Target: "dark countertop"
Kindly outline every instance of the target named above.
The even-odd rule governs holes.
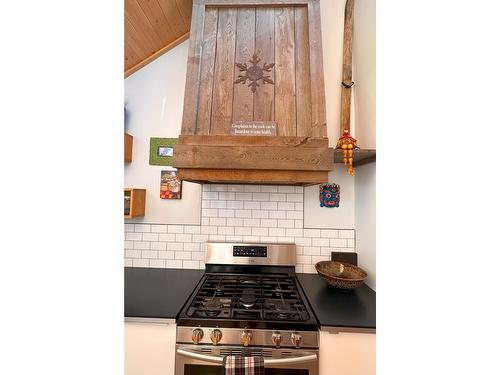
[[[297,277],[303,289],[320,325],[324,326],[345,327],[371,330],[376,328],[376,292],[364,284],[352,291],[341,291],[331,286],[317,274],[297,274]]]
[[[156,318],[176,319],[184,304],[193,292],[204,273],[204,270],[140,268],[125,267],[124,271],[125,283],[125,317]],[[315,314],[320,326],[342,327],[360,329],[375,329],[376,325],[375,317],[376,293],[365,284],[351,292],[340,291],[330,286],[316,274],[297,274],[298,279]]]
[[[125,317],[160,318],[168,318],[175,319],[190,295],[194,290],[204,273],[204,270],[196,270],[125,267],[124,272],[124,285],[125,289],[124,300],[124,307]]]

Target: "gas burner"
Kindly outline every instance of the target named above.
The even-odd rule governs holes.
[[[255,295],[255,290],[251,288],[247,289],[244,289],[242,295],[239,300],[243,307],[248,308],[252,308],[255,304],[257,300],[256,296]]]

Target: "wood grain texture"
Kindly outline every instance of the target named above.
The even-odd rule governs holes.
[[[188,32],[156,52],[140,61],[139,61],[134,65],[128,68],[126,66],[125,78],[129,76],[149,63],[162,55],[168,51],[189,38],[189,32]],[[132,50],[128,52],[132,54],[135,52]],[[133,55],[132,57],[131,59],[133,59]]]
[[[129,215],[124,215],[124,218],[130,218],[140,216],[144,216],[145,214],[146,190],[147,189],[125,188],[123,193],[129,192],[131,197],[130,202],[130,210]]]
[[[275,120],[277,123],[278,135],[283,136],[296,136],[295,70],[294,11],[292,7],[275,8],[275,59],[276,63],[275,68]]]
[[[293,137],[271,136],[229,136],[189,135],[181,135],[179,137],[179,144],[186,145],[196,145],[241,146],[269,146],[310,147],[314,148],[321,147],[328,148],[328,139],[322,138]]]
[[[128,163],[132,162],[132,158],[133,140],[133,136],[127,133],[124,133],[124,163]]]
[[[208,8],[205,12],[205,17],[202,48],[200,81],[199,84],[199,105],[196,123],[196,134],[209,134],[210,128],[212,105],[212,93],[214,85],[214,76],[215,58],[217,34],[218,12],[217,8]]]
[[[334,157],[333,149],[327,148],[275,147],[249,146],[217,146],[195,145],[183,145],[177,144],[174,149],[173,166],[177,168],[204,168],[227,169],[250,169],[283,170],[307,170],[328,171],[332,169]]]
[[[152,29],[162,42],[162,45],[168,44],[172,40],[176,38],[176,36],[171,27],[164,14],[157,0],[135,0],[136,3],[142,10],[146,16],[150,24]],[[134,2],[134,0],[125,0],[129,2],[128,6],[130,7],[132,2]]]
[[[297,117],[296,132],[297,136],[312,136],[311,103],[311,91],[309,57],[309,41],[308,24],[307,7],[294,7],[295,17],[295,36],[296,88],[296,119]]]
[[[327,137],[326,115],[325,98],[325,92],[323,66],[322,41],[321,30],[320,4],[319,0],[312,0],[308,5],[309,31],[309,41],[311,54],[310,55],[311,87],[312,128],[311,133],[313,137]]]
[[[203,47],[202,42],[204,28],[205,8],[203,5],[193,4],[192,21],[190,35],[190,41],[189,45],[184,102],[182,122],[182,134],[194,134],[196,129],[196,125],[198,106],[199,81],[200,77],[201,57]]]
[[[256,8],[256,23],[255,50],[263,62],[270,63],[275,62],[274,37],[274,8]],[[275,102],[274,98],[275,86],[266,84],[261,86],[254,94],[254,121],[274,121]],[[274,68],[268,74],[273,81],[275,81]]]
[[[192,17],[193,0],[175,0],[176,3],[184,23],[187,29],[189,30],[191,25]]]
[[[349,86],[352,82],[352,46],[353,24],[353,16],[354,0],[347,0],[345,6],[344,27],[343,50],[343,65],[342,82]],[[342,135],[344,129],[350,130],[350,120],[352,87],[346,87],[342,85],[341,92],[341,123],[340,136]]]
[[[302,5],[306,5],[315,0],[195,0],[195,3],[204,4],[212,6],[218,6],[222,7],[227,6],[239,6],[243,7],[266,6],[266,7],[273,6],[277,6]]]
[[[176,0],[147,0],[150,1],[157,1],[170,27],[176,38],[182,35],[189,30],[189,26],[187,27],[185,26],[182,15],[175,1]],[[140,0],[143,1],[148,1],[146,0]]]
[[[133,30],[135,36],[148,50],[150,55],[163,47],[163,42],[151,24],[145,13],[136,0],[125,0],[125,17],[132,26],[129,31]],[[127,32],[127,27],[125,31]]]
[[[237,14],[236,8],[219,9],[216,56],[213,95],[212,112],[210,134],[228,134],[230,129],[232,119],[234,75],[235,65],[236,18]]]
[[[254,170],[243,170],[237,169],[233,170],[221,169],[190,169],[178,168],[178,175],[180,179],[190,181],[203,183],[207,182],[218,183],[241,183],[268,184],[299,185],[308,185],[319,184],[328,182],[328,172],[324,171],[310,171]]]
[[[250,65],[249,61],[252,57],[255,51],[255,8],[239,8],[237,11],[237,20],[236,39],[235,62]],[[232,122],[247,120],[249,121],[253,120],[254,102],[254,94],[248,86],[248,84],[233,84],[233,99]],[[237,77],[239,72],[238,68],[234,66],[234,77]]]
[[[124,17],[125,39],[126,43],[132,47],[136,52],[148,57],[161,48],[162,43],[153,32],[153,36],[149,36],[144,38],[140,37],[140,33],[146,33],[145,28],[137,30],[130,20],[129,20],[127,16]]]
[[[125,44],[124,53],[125,63],[124,61],[125,67],[125,71],[126,71],[141,62],[140,54],[135,51],[126,41]]]
[[[125,61],[124,68],[126,77],[136,71],[168,50],[167,46],[173,46],[178,44],[177,42],[187,35],[190,29],[190,23],[185,23],[191,16],[192,0],[125,0],[124,5],[124,11],[127,24],[125,24]]]

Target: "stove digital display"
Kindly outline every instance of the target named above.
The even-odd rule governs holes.
[[[233,246],[233,256],[236,257],[267,257],[267,247],[265,246]]]

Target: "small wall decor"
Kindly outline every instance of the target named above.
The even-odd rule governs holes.
[[[320,207],[339,207],[340,195],[340,188],[338,184],[332,183],[329,183],[320,185],[319,190]]]
[[[173,154],[173,146],[178,143],[178,138],[150,138],[150,151],[149,164],[153,165],[172,166]]]
[[[250,81],[247,87],[251,87],[251,91],[254,93],[256,92],[256,88],[259,86],[258,81],[261,80],[263,85],[267,83],[274,85],[274,81],[272,80],[270,75],[264,75],[264,72],[271,72],[271,69],[274,67],[275,63],[269,63],[271,64],[264,63],[262,69],[258,64],[261,60],[256,53],[254,53],[251,60],[248,61],[253,65],[248,68],[247,63],[240,63],[236,62],[235,64],[238,68],[244,74],[239,74],[237,79],[233,82],[236,84],[241,83],[245,85],[248,79]]]
[[[182,189],[182,181],[178,178],[176,169],[169,170],[162,170],[161,173],[160,196],[161,199],[181,199]]]

